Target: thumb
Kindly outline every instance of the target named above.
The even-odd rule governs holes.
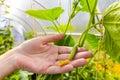
[[[54,35],[53,35],[42,37],[41,42],[44,44],[51,42],[54,42],[59,40],[63,38],[64,34],[62,33]]]

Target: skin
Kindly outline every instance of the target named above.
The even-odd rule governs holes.
[[[64,60],[68,58],[70,51],[71,53],[72,48],[70,47],[62,46],[58,46],[50,44],[50,42],[52,42],[60,40],[65,35],[61,34],[56,34],[58,35],[54,35],[43,37],[39,38],[41,37],[34,38],[30,40],[28,40],[24,42],[20,45],[0,56],[0,80],[1,80],[5,77],[12,73],[14,71],[18,69],[22,69],[28,71],[36,73],[47,74],[56,74],[68,72],[73,70],[74,68],[85,65],[86,64],[86,60],[84,59],[92,57],[92,54],[89,52],[84,48],[78,48],[77,52],[76,53],[75,57],[69,64],[62,66],[63,67],[58,66],[58,64],[60,60]]]

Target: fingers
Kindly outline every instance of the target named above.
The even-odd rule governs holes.
[[[71,71],[75,68],[81,66],[83,66],[87,63],[85,59],[76,59],[78,60],[74,60],[72,61],[68,64],[61,67],[57,65],[52,66],[47,69],[45,73],[50,74],[56,74],[63,73]],[[58,62],[57,61],[57,63],[58,63]]]
[[[80,66],[84,66],[87,62],[84,58],[80,58],[82,59],[79,59],[71,61],[70,65],[71,63],[74,67],[75,68]]]
[[[52,66],[47,69],[46,72],[48,74],[56,74],[68,72],[73,70],[75,68],[70,64],[68,64],[62,67],[55,65],[57,66]]]
[[[87,49],[82,47],[78,47],[77,52],[80,52],[87,51]]]
[[[59,40],[63,38],[64,34],[62,33],[60,34],[58,34],[49,36],[43,37],[40,39],[43,44],[49,43],[50,42],[54,42]]]
[[[84,58],[88,58],[92,57],[92,53],[87,51],[82,51],[84,52],[80,52],[76,53],[75,57],[73,58],[76,59]],[[64,60],[68,58],[70,54],[60,54],[59,56],[58,54],[58,59],[56,60]]]
[[[88,58],[92,57],[92,53],[87,51],[83,52],[80,52],[75,55],[74,59],[84,58]]]
[[[70,53],[72,49],[72,47],[60,46],[58,48],[58,52],[61,54]],[[81,52],[86,51],[86,49],[82,47],[80,48],[78,48],[77,52]]]

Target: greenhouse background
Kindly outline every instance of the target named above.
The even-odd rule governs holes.
[[[116,2],[120,4],[120,0],[93,0],[93,2],[98,1],[96,8],[96,12],[93,8],[93,10],[91,13],[89,7],[92,8],[91,5],[95,6],[92,4],[92,0],[85,0],[87,1],[81,0],[0,0],[0,49],[0,54],[2,54],[11,49],[19,45],[26,40],[30,39],[34,37],[40,37],[48,35],[53,35],[59,33],[60,33],[58,29],[58,31],[52,26],[58,26],[63,27],[71,25],[73,27],[65,33],[67,37],[68,38],[63,39],[60,44],[58,43],[53,43],[56,45],[63,46],[70,46],[74,47],[75,43],[82,41],[79,44],[80,47],[84,47],[91,51],[94,55],[92,59],[88,59],[88,65],[82,68],[81,67],[77,70],[81,73],[77,75],[76,70],[75,70],[69,73],[54,75],[46,75],[31,73],[26,71],[20,70],[17,71],[12,74],[4,79],[7,80],[120,80],[120,69],[119,71],[120,65],[120,50],[119,52],[120,47],[119,42],[120,44],[119,33],[119,27],[120,23],[119,20],[120,14],[117,15],[117,12],[119,13],[120,9],[119,5],[118,5],[114,6],[115,1]],[[58,17],[52,23],[52,21],[36,17],[36,15],[31,14],[30,15],[29,10],[49,10],[59,6],[65,11]],[[87,3],[89,11],[82,11],[82,7],[86,5],[82,4],[81,5],[82,1]],[[79,5],[76,9],[76,14],[72,15],[72,11],[74,11],[74,7],[76,4],[76,2],[81,2]],[[110,9],[111,15],[105,13]],[[92,14],[94,14],[94,17],[92,21],[90,21]],[[107,28],[109,33],[109,39],[107,33],[107,32]],[[111,12],[114,11],[116,9],[116,14]],[[85,32],[89,33],[88,37]],[[117,16],[118,18],[119,19],[114,20]],[[85,37],[83,38],[79,38],[79,36]],[[71,14],[73,17],[70,20]],[[65,39],[65,42],[69,41],[67,42],[69,43],[64,43],[64,42]],[[114,35],[118,34],[118,37]],[[111,7],[112,3],[114,5]],[[110,27],[112,26],[115,27],[115,28]],[[63,30],[65,29],[61,29],[61,32]],[[119,22],[114,22],[114,21],[118,21]],[[62,45],[63,42],[64,44],[66,45]],[[115,8],[114,10],[113,7],[115,7]],[[88,31],[87,29],[89,29],[89,32]],[[1,36],[3,34],[5,35]],[[110,47],[110,49],[107,48]],[[118,7],[117,9],[116,6]],[[69,23],[68,25],[66,24]],[[88,28],[85,27],[90,27]],[[116,59],[114,58],[117,57]]]
[[[20,0],[19,2],[16,0],[4,0],[6,1],[2,0],[4,1],[4,5],[1,4],[0,6],[1,24],[2,22],[1,27],[2,29],[3,27],[4,26],[9,24],[14,26],[15,27],[14,32],[15,33],[14,36],[17,37],[16,44],[18,44],[22,42],[23,40],[23,32],[26,31],[33,31],[33,30],[37,31],[37,34],[54,34],[54,31],[46,31],[48,30],[44,28],[47,26],[49,26],[53,25],[52,23],[47,21],[41,20],[36,19],[29,16],[24,12],[25,10],[34,9],[41,9],[52,8],[57,6],[61,6],[65,11],[61,16],[60,19],[59,19],[55,22],[58,23],[62,24],[67,22],[70,12],[70,11],[72,7],[72,2],[75,0],[54,0],[56,1],[52,0]],[[81,33],[85,28],[87,24],[89,15],[88,14],[88,13],[83,12],[78,14],[77,15],[72,21],[73,26],[76,28],[75,31],[72,32],[72,34],[77,35],[77,33]],[[104,11],[105,7],[118,0],[106,0],[107,5],[106,3],[105,5],[105,0],[99,0],[99,2],[98,7],[101,12]],[[96,33],[98,33],[94,30],[93,30],[90,32]],[[6,14],[6,12],[9,12],[9,14]],[[5,19],[3,18],[9,18],[7,19],[3,20]],[[80,18],[77,17],[81,16],[80,17]],[[8,6],[10,7],[7,7]]]

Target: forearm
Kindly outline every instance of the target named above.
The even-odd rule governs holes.
[[[0,56],[0,80],[1,80],[5,77],[9,75],[11,73],[16,69],[16,67],[15,63],[16,65],[15,61],[15,57],[16,56],[12,55],[12,51],[10,51]]]

